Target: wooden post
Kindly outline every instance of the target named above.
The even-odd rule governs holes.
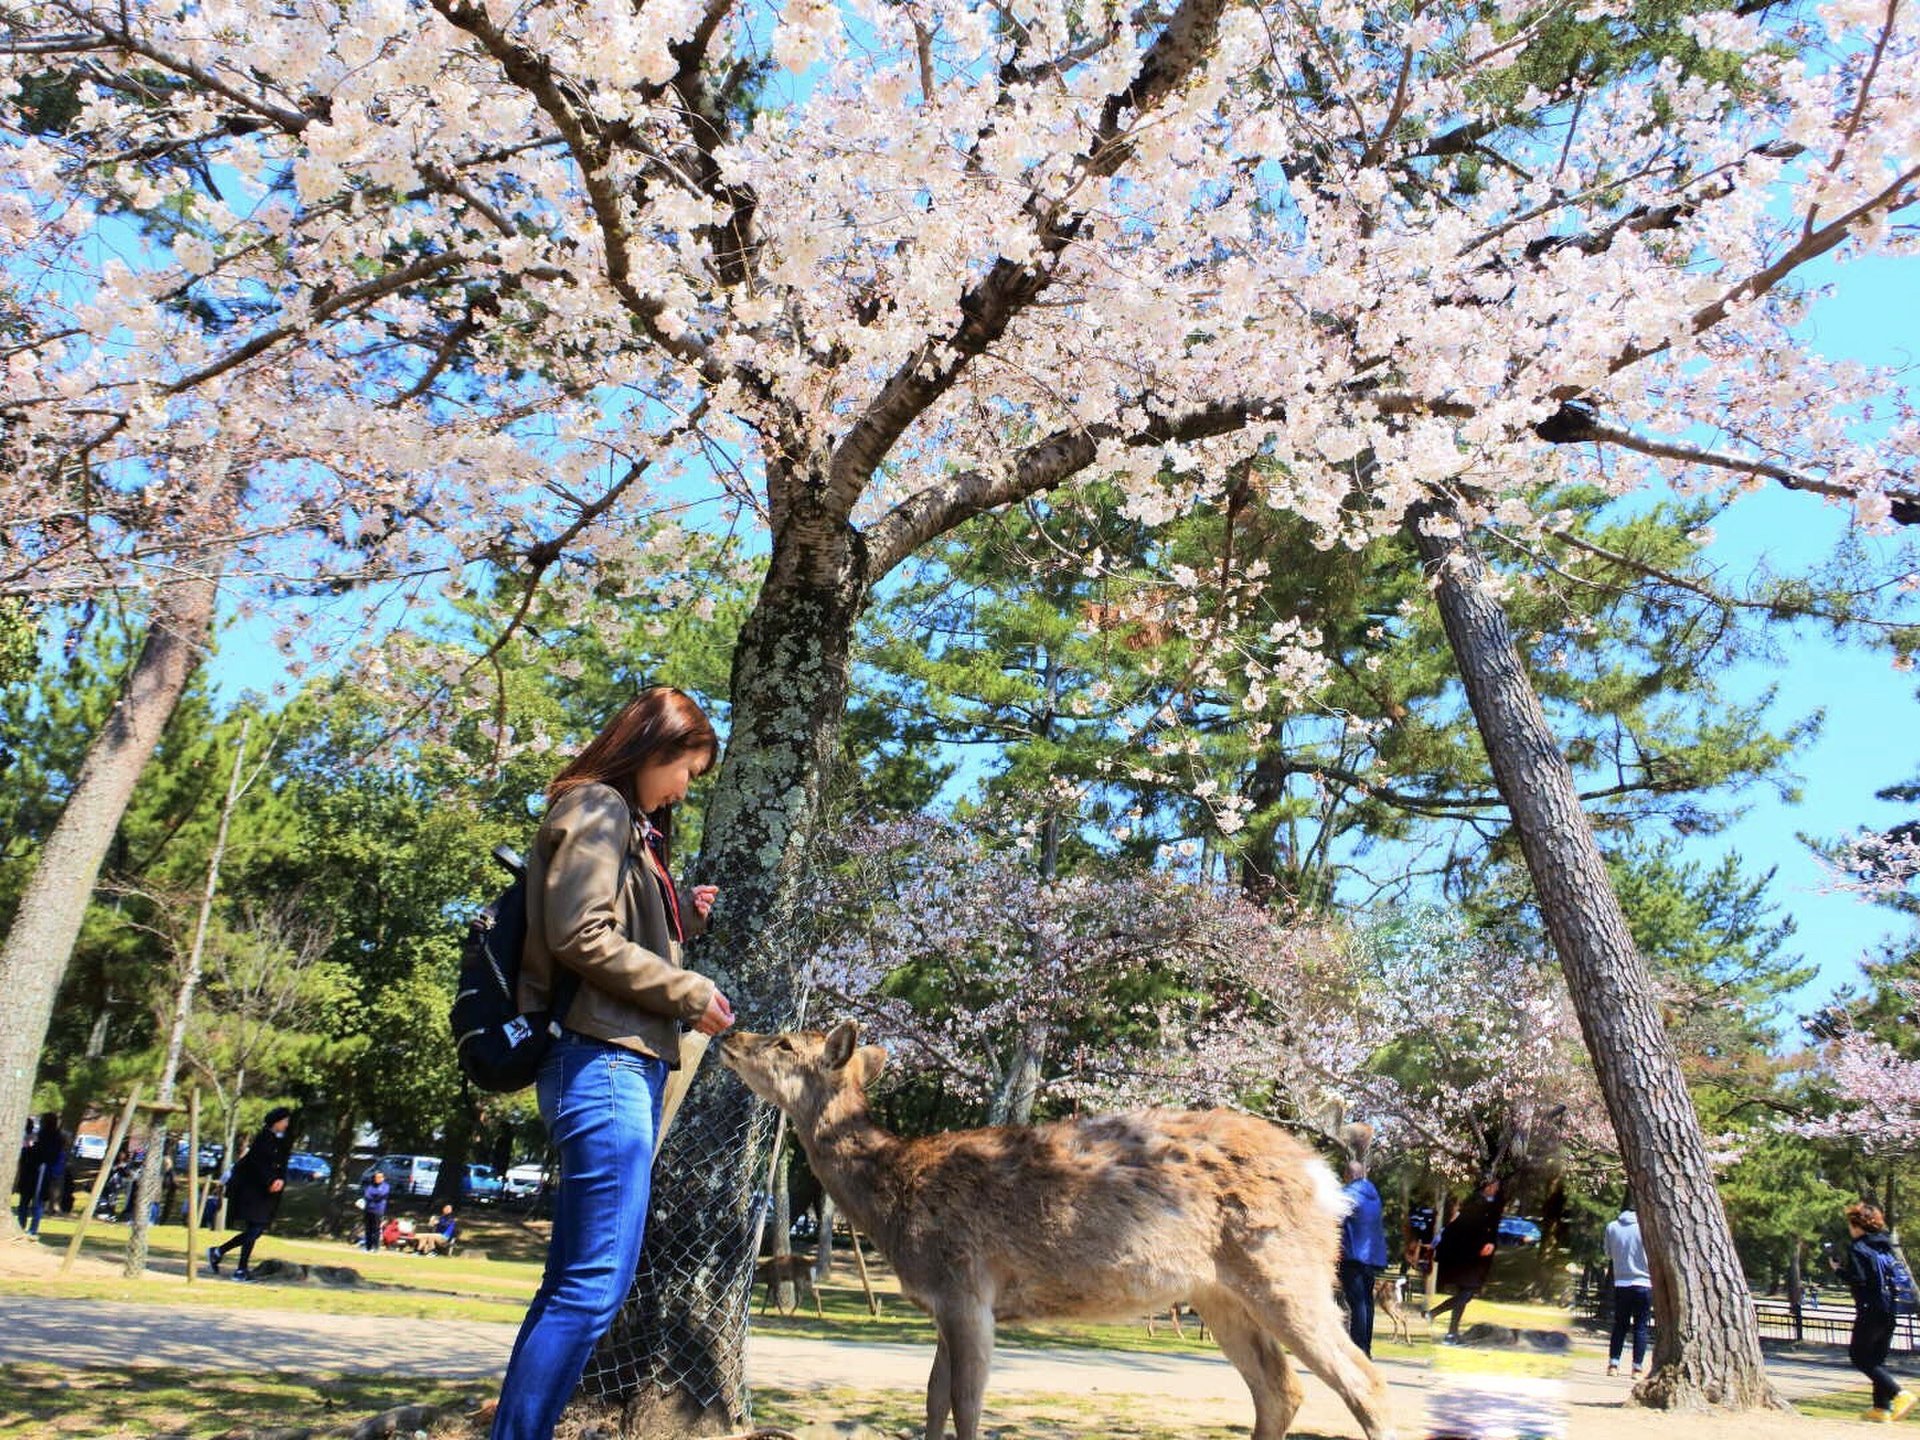
[[[186,1192],[187,1210],[185,1219],[186,1235],[186,1281],[191,1286],[197,1274],[200,1199],[199,1194],[199,1093],[196,1086],[188,1090],[188,1147]]]
[[[81,1247],[84,1236],[107,1184],[112,1167],[131,1125],[139,1100],[139,1088],[137,1084],[132,1087],[113,1128],[107,1149],[101,1161],[94,1185],[75,1228],[60,1266],[60,1274],[69,1271]]]
[[[858,1231],[849,1217],[848,1228],[861,1284],[871,1315],[877,1317],[881,1312],[880,1303],[871,1285]]]

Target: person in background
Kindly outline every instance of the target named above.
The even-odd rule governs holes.
[[[369,1251],[376,1251],[381,1248],[381,1235],[391,1190],[384,1171],[376,1168],[364,1186],[362,1194],[363,1222],[363,1240],[360,1248]]]
[[[1440,1344],[1458,1344],[1460,1322],[1467,1304],[1488,1282],[1494,1262],[1501,1216],[1504,1208],[1503,1187],[1498,1177],[1488,1173],[1442,1231],[1436,1249],[1437,1284],[1449,1297],[1428,1312],[1430,1319],[1449,1312],[1449,1327]]]
[[[28,1234],[37,1235],[44,1209],[60,1195],[65,1171],[68,1140],[60,1128],[58,1113],[49,1111],[42,1114],[34,1131],[32,1144],[26,1152],[20,1175],[20,1203],[16,1221]]]
[[[1345,1170],[1347,1181],[1343,1191],[1351,1206],[1342,1223],[1339,1275],[1341,1288],[1348,1309],[1350,1338],[1360,1350],[1371,1358],[1375,1282],[1387,1265],[1389,1257],[1382,1215],[1382,1202],[1361,1160],[1348,1160]]]
[[[212,1272],[219,1275],[222,1256],[238,1246],[241,1255],[233,1277],[237,1281],[250,1281],[252,1249],[274,1220],[285,1185],[287,1164],[292,1145],[289,1133],[292,1110],[277,1106],[268,1112],[263,1127],[231,1172],[227,1188],[229,1219],[242,1228],[222,1245],[208,1247],[207,1255]]]
[[[1856,1312],[1849,1345],[1849,1362],[1870,1380],[1873,1405],[1859,1417],[1868,1422],[1889,1423],[1902,1418],[1914,1407],[1916,1396],[1899,1385],[1886,1366],[1894,1332],[1900,1270],[1882,1210],[1864,1200],[1848,1206],[1844,1212],[1851,1240],[1844,1261],[1832,1261],[1852,1290]]]
[[[1629,1203],[1605,1230],[1605,1248],[1613,1274],[1613,1315],[1607,1375],[1617,1375],[1626,1336],[1631,1329],[1633,1340],[1631,1377],[1640,1377],[1647,1352],[1652,1302],[1651,1275],[1636,1212]]]

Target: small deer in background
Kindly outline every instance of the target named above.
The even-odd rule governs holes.
[[[755,1285],[764,1284],[767,1288],[760,1308],[763,1315],[770,1304],[782,1314],[797,1313],[800,1304],[810,1300],[821,1319],[824,1314],[809,1260],[794,1255],[762,1257],[755,1266]],[[791,1310],[781,1305],[779,1294],[782,1283],[794,1287],[795,1300]]]
[[[893,1264],[904,1292],[932,1316],[939,1334],[926,1405],[927,1440],[942,1440],[950,1413],[960,1440],[977,1440],[997,1321],[1054,1317],[1125,1318],[1191,1300],[1251,1390],[1256,1416],[1251,1440],[1282,1440],[1304,1395],[1282,1344],[1337,1393],[1373,1440],[1390,1440],[1388,1392],[1378,1372],[1348,1339],[1332,1293],[1344,1197],[1325,1164],[1274,1125],[1236,1111],[1150,1111],[902,1139],[871,1120],[865,1091],[886,1061],[883,1048],[859,1045],[857,1026],[845,1021],[829,1033],[733,1034],[722,1041],[722,1059],[756,1095],[785,1111],[818,1179]]]
[[[1390,1323],[1392,1338],[1411,1344],[1410,1326],[1403,1308],[1406,1282],[1404,1276],[1382,1274],[1375,1280],[1374,1295],[1376,1317],[1385,1317]]]

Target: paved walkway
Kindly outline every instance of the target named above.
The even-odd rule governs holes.
[[[503,1370],[517,1327],[501,1323],[407,1319],[49,1299],[15,1292],[0,1295],[0,1363],[47,1363],[74,1368],[147,1364],[211,1370],[254,1368],[325,1373],[372,1373],[463,1378],[495,1377]],[[1567,1440],[1569,1411],[1604,1417],[1625,1397],[1625,1381],[1605,1378],[1598,1358],[1576,1355],[1571,1377],[1550,1380],[1484,1375],[1404,1361],[1383,1361],[1402,1433],[1490,1440]],[[1222,1356],[1001,1348],[996,1354],[989,1396],[1034,1393],[1144,1397],[1215,1424],[1250,1424],[1251,1404],[1243,1383]],[[918,1391],[925,1385],[932,1352],[926,1345],[805,1340],[760,1334],[749,1340],[748,1375],[754,1385],[802,1390],[831,1386]],[[1845,1366],[1783,1359],[1770,1368],[1789,1399],[1857,1385]],[[1327,1388],[1306,1375],[1307,1400],[1295,1427],[1317,1435],[1357,1435],[1357,1427]]]

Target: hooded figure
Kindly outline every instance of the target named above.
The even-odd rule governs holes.
[[[1651,1276],[1636,1211],[1628,1205],[1605,1230],[1605,1247],[1614,1277],[1614,1306],[1607,1374],[1616,1375],[1627,1335],[1633,1333],[1632,1376],[1640,1376],[1648,1348],[1652,1301]]]

